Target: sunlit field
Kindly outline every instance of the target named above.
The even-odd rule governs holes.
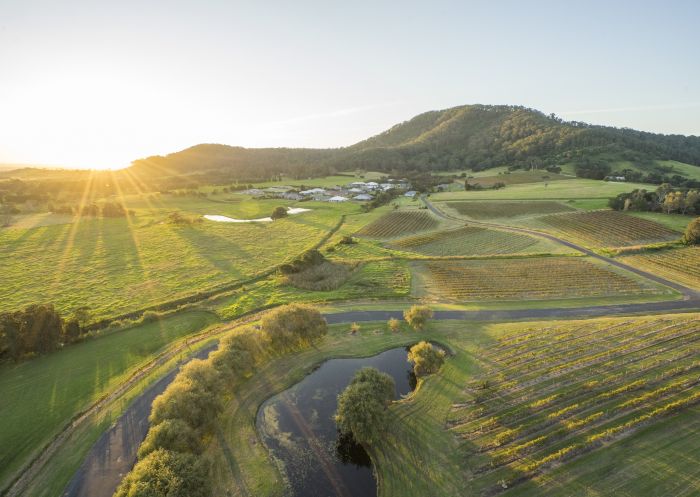
[[[309,211],[270,223],[219,223],[200,219],[202,215],[213,214],[245,219],[268,217],[276,206],[292,206],[293,202],[277,200],[254,200],[240,196],[222,195],[215,198],[192,198],[163,195],[125,197],[124,205],[134,213],[125,218],[99,218],[77,217],[66,224],[55,224],[33,228],[18,227],[0,230],[0,264],[4,268],[0,275],[0,286],[8,290],[0,305],[0,311],[13,309],[34,302],[52,302],[61,310],[69,313],[86,306],[95,317],[111,317],[248,279],[271,269],[319,243],[324,236],[339,223],[343,214],[357,212],[359,206],[308,202],[303,204]],[[193,221],[176,225],[167,218],[174,211]]]

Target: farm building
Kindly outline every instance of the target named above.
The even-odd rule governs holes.
[[[362,193],[364,194],[360,194],[353,197],[354,200],[364,201],[368,201],[373,199],[372,195],[366,194]]]
[[[321,188],[312,188],[314,189],[305,190],[300,192],[301,195],[309,196],[310,195],[324,194],[326,192],[325,189]]]

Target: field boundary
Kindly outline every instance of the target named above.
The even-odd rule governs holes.
[[[579,245],[551,234],[534,229],[522,228],[477,221],[470,221],[476,225],[504,229],[510,231],[529,234],[540,237],[545,238],[568,247],[609,264],[628,271],[655,282],[666,286],[680,292],[683,296],[684,300],[700,299],[700,293],[683,285],[634,267],[628,265],[620,261],[600,254],[592,250]],[[428,208],[436,215],[445,219],[456,220],[461,220],[448,214],[434,206],[424,195],[420,198]]]
[[[85,327],[89,331],[99,330],[108,327],[112,322],[122,320],[132,320],[138,318],[148,311],[160,312],[176,310],[180,307],[190,304],[194,304],[210,298],[215,297],[222,293],[237,289],[241,287],[261,280],[275,273],[284,262],[282,262],[269,269],[259,273],[249,278],[231,283],[224,284],[213,288],[209,290],[197,292],[191,295],[168,301],[118,315],[113,317],[100,320]],[[341,228],[345,221],[346,216],[344,213],[337,224],[332,228],[317,242],[312,246],[305,250],[313,250],[321,247]],[[297,255],[291,258],[299,257]]]

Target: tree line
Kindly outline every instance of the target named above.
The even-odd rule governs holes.
[[[146,438],[138,449],[138,461],[130,473],[126,475],[116,492],[115,497],[147,496],[152,497],[203,497],[211,495],[209,468],[207,460],[199,456],[204,449],[205,440],[211,437],[216,419],[223,409],[225,397],[239,383],[252,374],[260,365],[276,356],[310,346],[327,334],[327,323],[318,310],[305,305],[291,304],[266,313],[260,321],[259,329],[250,326],[234,331],[222,338],[217,349],[205,360],[194,359],[187,364],[163,393],[154,400],[149,420],[151,425]]]
[[[669,214],[673,213],[684,214],[700,214],[700,191],[696,190],[682,189],[675,188],[668,184],[664,184],[653,191],[648,191],[645,189],[636,189],[628,193],[622,193],[610,199],[608,203],[609,207],[615,210],[624,210],[646,212],[663,212]]]
[[[77,318],[64,319],[52,304],[34,304],[17,311],[0,313],[0,359],[10,359],[16,361],[24,357],[49,353],[59,348],[63,345],[77,341],[84,335],[85,331]]]

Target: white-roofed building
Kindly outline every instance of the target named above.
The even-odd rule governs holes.
[[[340,196],[334,196],[330,198],[327,201],[335,203],[344,202],[348,201],[348,198]]]
[[[353,197],[354,200],[363,201],[368,201],[373,199],[372,195],[371,195],[363,193]]]

